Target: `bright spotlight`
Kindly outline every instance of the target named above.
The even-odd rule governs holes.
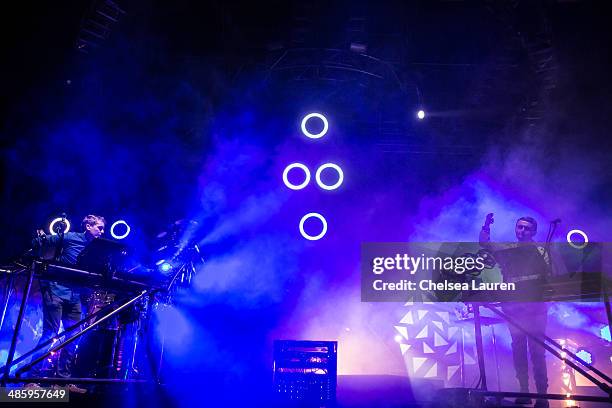
[[[318,113],[310,113],[303,118],[301,124],[301,129],[304,135],[308,137],[313,139],[317,139],[323,137],[327,132],[329,127],[327,119],[322,114]],[[310,133],[307,128],[307,122],[312,118],[317,118],[321,120],[323,124],[323,128],[320,132],[316,134]]]
[[[57,235],[57,234],[54,230],[55,225],[59,222],[64,222],[66,227],[64,231],[64,233],[65,233],[69,232],[70,228],[70,222],[65,218],[58,217],[51,222],[49,226],[49,231],[51,235]]]
[[[578,229],[575,229],[568,232],[566,237],[567,241],[570,245],[571,246],[577,249],[581,249],[585,248],[588,243],[588,238],[587,234],[583,231]],[[584,240],[584,242],[580,245],[576,245],[573,241],[572,243],[571,237],[575,234],[581,235]]]
[[[425,117],[425,111],[423,110],[419,110],[417,113],[417,117],[419,120],[423,120]]]
[[[283,181],[287,187],[293,190],[299,190],[304,188],[310,181],[310,177],[311,177],[309,169],[303,164],[295,162],[287,166],[283,172]],[[294,168],[299,168],[303,170],[305,174],[305,180],[300,184],[296,185],[291,183],[288,179],[288,172]]]
[[[299,230],[303,237],[307,239],[312,241],[321,239],[326,233],[327,229],[327,223],[324,217],[320,214],[312,212],[314,213],[309,213],[303,216],[299,224]],[[312,217],[316,218],[321,221],[322,225],[322,232],[315,236],[312,236],[306,233],[304,229],[304,225],[305,221]]]
[[[119,240],[126,238],[129,234],[131,230],[130,226],[128,225],[126,221],[122,220],[118,220],[113,223],[110,229],[111,236],[116,239]],[[114,231],[114,230],[117,225],[124,225],[125,227],[125,233],[121,235],[117,235]]]
[[[318,185],[322,188],[326,190],[333,190],[338,188],[342,184],[343,180],[343,172],[341,168],[337,165],[332,163],[327,163],[320,166],[317,170],[315,176],[316,181]],[[336,183],[332,185],[328,185],[324,184],[321,180],[321,172],[327,168],[333,168],[338,174],[338,179]]]
[[[158,265],[158,269],[162,272],[167,272],[171,270],[172,269],[172,265],[170,263],[163,261],[162,262],[162,263]]]
[[[612,338],[610,330],[610,326],[606,325],[600,330],[600,334],[601,338],[609,342],[612,342]]]
[[[401,343],[402,341],[402,336],[400,336],[399,334],[395,336],[394,339],[397,343]]]
[[[580,349],[576,354],[577,357],[588,364],[592,364],[593,361],[591,353],[583,349]]]

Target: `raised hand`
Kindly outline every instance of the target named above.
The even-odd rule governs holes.
[[[492,213],[490,213],[486,215],[486,218],[483,227],[484,230],[489,230],[490,226],[490,225],[494,223],[494,214]]]

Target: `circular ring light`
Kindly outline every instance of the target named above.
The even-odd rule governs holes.
[[[292,163],[286,167],[283,173],[283,181],[287,187],[293,190],[299,190],[304,188],[310,181],[311,176],[309,171],[307,167],[303,164],[299,163]],[[305,174],[305,179],[301,184],[297,185],[291,183],[288,179],[288,175],[289,171],[294,168],[299,168],[303,170]]]
[[[313,241],[321,239],[325,235],[327,231],[327,223],[324,217],[320,214],[312,212],[314,213],[309,213],[303,216],[299,224],[299,229],[302,236],[307,239]],[[305,221],[311,217],[318,218],[321,222],[323,226],[321,233],[315,236],[310,235],[306,233],[304,229],[304,225]]]
[[[51,222],[49,226],[49,232],[53,235],[57,235],[57,234],[54,230],[54,226],[59,222],[64,221],[66,224],[66,228],[64,232],[65,233],[69,232],[70,228],[70,222],[65,218],[58,217]]]
[[[110,229],[111,236],[116,239],[119,240],[126,238],[129,234],[131,230],[130,226],[128,225],[126,221],[122,220],[118,220],[113,223]],[[126,229],[125,233],[122,235],[117,235],[115,234],[114,229],[117,225],[125,225]]]
[[[320,166],[317,170],[315,176],[316,181],[318,185],[322,188],[326,190],[334,190],[338,188],[342,184],[343,180],[343,172],[341,168],[337,165],[332,163],[327,163]],[[322,182],[320,177],[323,170],[327,168],[333,168],[338,174],[338,179],[336,183],[332,185],[327,185]]]
[[[323,137],[327,132],[329,127],[328,122],[324,115],[317,113],[310,113],[303,118],[301,124],[301,129],[304,135],[308,137],[313,139],[317,139]],[[307,122],[312,118],[319,118],[323,123],[323,128],[320,133],[314,134],[309,132],[306,126]]]
[[[586,233],[581,230],[577,229],[575,229],[568,232],[566,237],[567,241],[570,245],[571,246],[577,249],[581,249],[585,248],[588,243],[588,237]],[[576,245],[571,239],[572,235],[575,235],[573,234],[578,234],[584,238],[584,243],[580,245]]]

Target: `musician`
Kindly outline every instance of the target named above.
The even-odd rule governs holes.
[[[79,288],[50,281],[40,281],[43,309],[43,331],[39,344],[43,343],[58,333],[61,321],[66,329],[82,319],[81,294]],[[50,249],[55,251],[55,261],[63,264],[76,265],[78,256],[89,243],[104,234],[105,221],[104,217],[93,215],[87,215],[82,222],[83,232],[67,232],[63,236],[59,234],[48,236],[41,230],[37,231],[38,237],[33,240],[33,248],[42,254]],[[76,343],[74,342],[61,349],[58,363],[57,372],[60,377],[69,378],[71,374],[71,368],[75,358]],[[41,376],[41,367],[34,367],[31,374],[35,377]],[[85,392],[86,390],[71,385],[69,389],[74,392]]]
[[[545,349],[539,344],[529,339],[526,334],[510,324],[509,329],[512,340],[513,361],[517,379],[520,387],[520,392],[529,393],[528,354],[528,347],[532,363],[534,379],[537,393],[547,394],[548,382],[545,354]],[[538,302],[534,303],[506,303],[503,307],[503,311],[513,318],[520,325],[526,330],[537,337],[542,337],[546,332],[548,309],[546,303]],[[489,214],[481,230],[479,239],[481,246],[494,252],[525,245],[535,245],[533,238],[537,231],[537,221],[531,217],[520,217],[515,224],[515,234],[518,242],[514,244],[500,244],[490,242],[490,224],[492,224],[492,214]],[[548,408],[548,401],[544,399],[537,399],[534,408]],[[549,254],[540,247],[537,247],[547,265],[551,265]],[[532,402],[530,398],[520,397],[516,399],[516,404],[528,404]],[[525,277],[533,278],[533,272],[525,271]],[[544,279],[543,275],[534,279]],[[526,281],[521,283],[530,284]]]

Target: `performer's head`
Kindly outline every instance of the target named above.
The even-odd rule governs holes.
[[[82,222],[82,226],[85,233],[88,239],[92,239],[100,237],[104,233],[104,229],[106,221],[105,221],[104,217],[95,215],[87,215]]]
[[[537,231],[537,223],[535,219],[531,217],[522,217],[517,220],[515,227],[515,233],[518,241],[524,242],[533,241],[533,238]]]

